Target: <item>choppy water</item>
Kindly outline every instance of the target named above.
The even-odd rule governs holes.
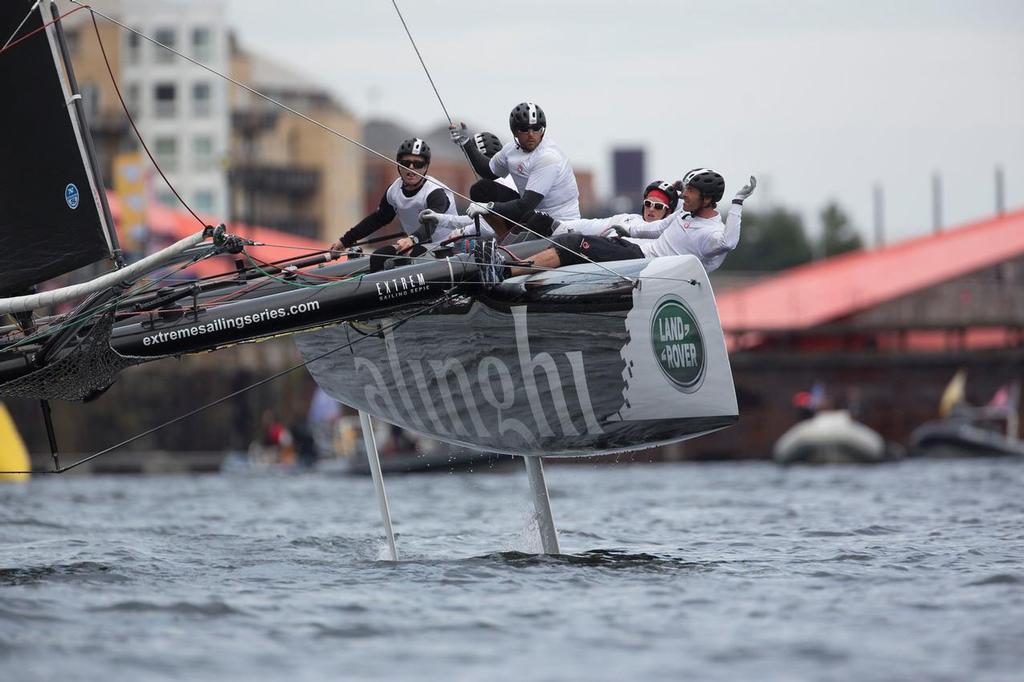
[[[915,461],[875,468],[842,467],[780,470],[769,464],[548,466],[548,479],[564,557],[537,557],[525,476],[521,472],[393,477],[387,479],[402,561],[387,563],[370,479],[319,476],[38,478],[26,486],[0,486],[0,679],[15,681],[67,679],[180,680],[670,680],[1024,680],[1024,461],[987,461]]]

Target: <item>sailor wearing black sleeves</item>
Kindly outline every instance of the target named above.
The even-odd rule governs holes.
[[[571,163],[559,147],[546,138],[546,116],[539,106],[531,102],[522,102],[510,112],[509,123],[515,139],[488,160],[479,150],[463,124],[450,126],[452,140],[464,149],[474,169],[482,179],[473,185],[469,194],[473,202],[467,211],[467,216],[484,215],[492,212],[521,223],[535,210],[544,212],[558,220],[580,219],[579,192]],[[494,181],[507,175],[513,179],[517,192]]]
[[[397,252],[404,252],[421,243],[441,241],[448,236],[450,228],[429,222],[421,222],[419,216],[422,211],[429,209],[438,214],[456,215],[454,196],[449,188],[426,173],[431,159],[431,149],[423,139],[411,138],[402,142],[396,155],[399,176],[387,189],[377,209],[345,233],[330,249],[337,251],[347,249],[397,218],[407,236],[399,240],[394,247]]]

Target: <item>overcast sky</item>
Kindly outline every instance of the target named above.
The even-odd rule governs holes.
[[[508,140],[507,115],[514,104],[527,99],[543,106],[548,118],[548,133],[578,166],[593,169],[602,192],[610,186],[610,149],[617,145],[642,145],[648,150],[648,176],[673,180],[693,166],[713,166],[725,175],[730,196],[752,172],[762,183],[750,206],[785,205],[801,211],[811,232],[817,232],[819,208],[836,198],[870,241],[872,233],[872,185],[879,181],[885,187],[885,222],[888,242],[931,231],[931,174],[939,171],[945,188],[944,217],[947,226],[971,221],[995,210],[994,167],[1004,166],[1007,207],[1024,207],[1024,3],[1020,0],[896,0],[759,2],[754,0],[716,0],[642,3],[619,0],[517,0],[511,3],[464,0],[400,0],[399,5],[452,118],[468,119]],[[228,20],[243,44],[297,68],[324,84],[360,116],[390,117],[420,133],[446,120],[390,1],[228,0]]]

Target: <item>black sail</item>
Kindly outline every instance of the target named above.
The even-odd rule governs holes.
[[[110,256],[112,247],[102,206],[97,205],[96,187],[103,187],[97,175],[93,175],[83,138],[89,134],[75,106],[67,106],[58,71],[59,50],[56,57],[44,26],[42,10],[31,10],[34,0],[3,0],[0,4],[0,123],[0,296],[24,293],[30,286]],[[79,124],[81,136],[76,135],[72,115]]]

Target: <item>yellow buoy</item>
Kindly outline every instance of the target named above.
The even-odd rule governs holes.
[[[30,461],[26,447],[9,413],[4,405],[0,402],[0,471],[28,471],[30,467]],[[29,479],[29,473],[19,474],[0,474],[0,481],[23,481]]]

